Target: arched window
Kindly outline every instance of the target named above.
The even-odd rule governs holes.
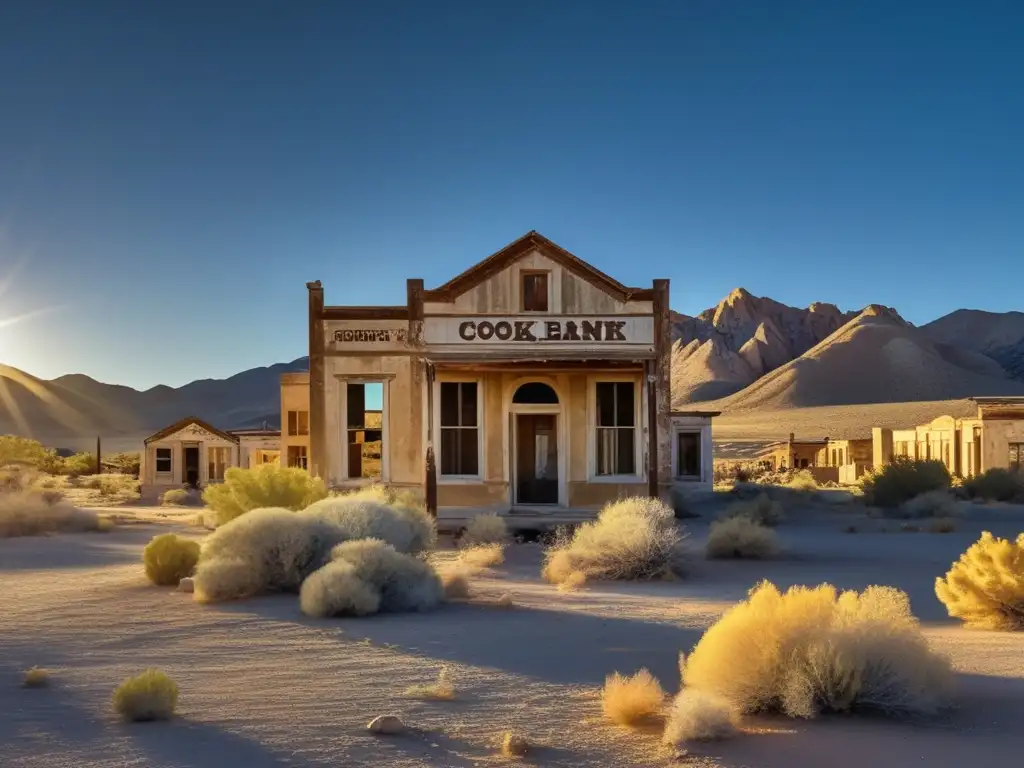
[[[521,385],[516,391],[513,397],[513,404],[559,404],[557,393],[547,384],[540,382],[529,382]]]

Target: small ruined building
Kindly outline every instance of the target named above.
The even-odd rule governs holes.
[[[430,507],[455,517],[476,511],[522,511],[595,510],[608,502],[629,495],[668,496],[672,486],[711,489],[712,476],[711,413],[670,411],[669,282],[655,279],[649,287],[627,287],[533,231],[440,286],[429,290],[420,279],[408,279],[404,306],[329,306],[320,282],[308,283],[310,373],[288,375],[282,379],[282,455],[289,465],[304,466],[336,488],[351,488],[374,482],[421,491]]]
[[[761,450],[756,457],[763,468],[773,471],[783,471],[789,469],[807,469],[818,482],[830,482],[853,483],[872,467],[872,438],[838,440],[829,438],[798,440],[792,432],[788,440],[772,443]]]
[[[226,470],[231,467],[253,467],[262,464],[278,462],[280,454],[280,431],[266,428],[228,431],[223,431],[198,418],[188,417],[167,427],[145,439],[140,458],[140,482],[142,499],[149,501],[156,500],[165,491],[172,488],[201,488],[209,483],[223,481]]]
[[[928,424],[901,430],[878,428],[873,430],[875,464],[883,464],[895,457],[905,457],[913,459],[932,459],[941,461],[952,474],[963,477],[975,476],[993,468],[1020,469],[1024,466],[1024,397],[992,397],[969,398],[977,404],[977,415],[970,418],[938,417]]]

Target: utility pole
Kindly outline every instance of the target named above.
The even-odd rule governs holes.
[[[101,440],[100,436],[97,436],[96,445],[96,474],[102,474],[101,453]]]

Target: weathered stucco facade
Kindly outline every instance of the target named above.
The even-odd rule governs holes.
[[[685,437],[682,450],[692,471],[692,450],[700,451],[697,476],[677,477],[669,387],[669,281],[655,279],[649,287],[627,288],[533,231],[438,288],[426,290],[422,280],[408,279],[405,306],[369,307],[326,307],[320,282],[309,283],[309,469],[338,489],[376,482],[423,491],[429,506],[443,510],[592,509],[625,495],[666,495],[673,482],[710,482],[710,414],[681,415],[679,424],[700,438]]]

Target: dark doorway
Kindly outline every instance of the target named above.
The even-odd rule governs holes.
[[[557,504],[559,500],[558,456],[556,420],[556,414],[516,414],[516,502],[523,504]]]
[[[198,488],[199,482],[199,447],[183,447],[183,462],[184,480],[187,485],[192,488]]]

